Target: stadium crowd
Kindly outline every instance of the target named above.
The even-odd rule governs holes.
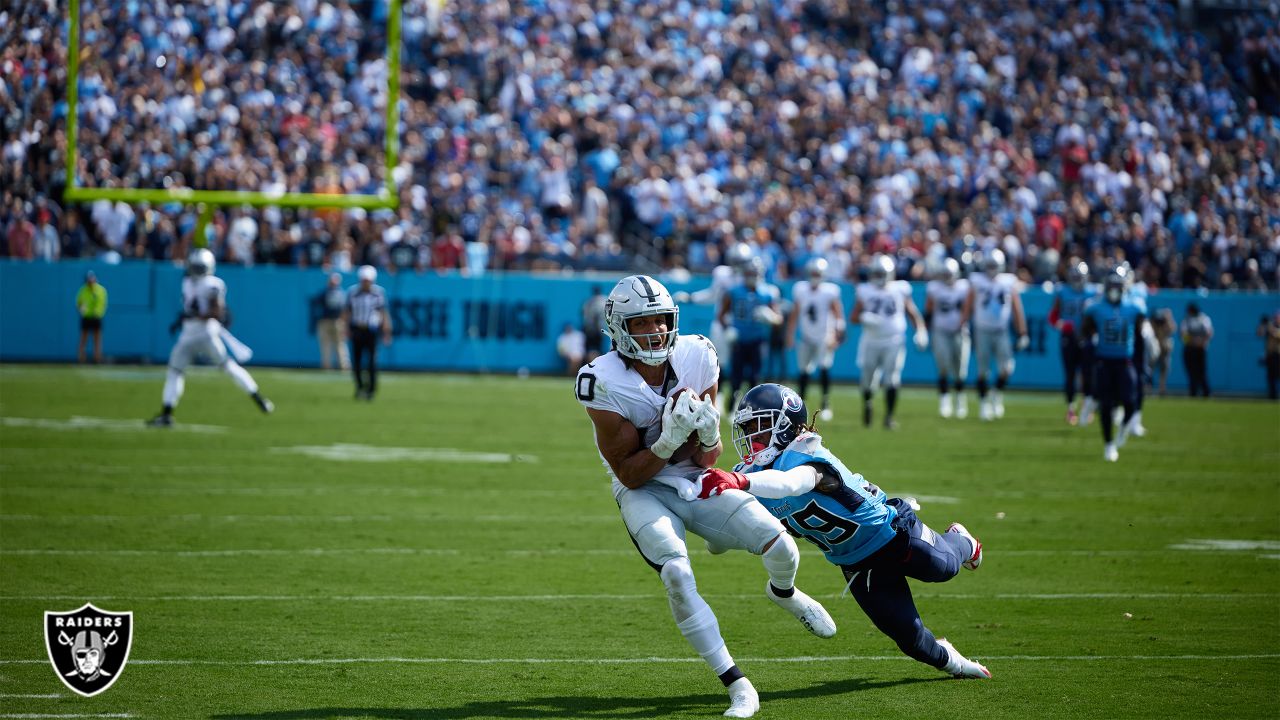
[[[491,0],[405,0],[401,153],[392,178],[402,200],[398,211],[227,208],[215,213],[207,244],[223,262],[320,265],[344,271],[363,263],[388,268],[552,271],[650,266],[704,273],[739,239],[755,245],[772,280],[798,276],[810,256],[826,257],[836,277],[853,277],[875,252],[894,253],[901,277],[920,278],[946,254],[971,264],[982,250],[999,246],[1025,280],[1051,279],[1076,255],[1098,271],[1126,259],[1152,287],[1280,288],[1280,3],[1219,16],[1208,27],[1166,2],[775,0]],[[82,2],[77,181],[83,186],[261,190],[266,192],[373,193],[384,186],[386,0],[200,0],[185,2]],[[44,0],[0,12],[0,255],[48,259],[83,256],[182,258],[193,241],[194,208],[101,202],[65,208],[66,5]]]

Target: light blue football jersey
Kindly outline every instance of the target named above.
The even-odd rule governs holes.
[[[731,323],[738,333],[738,340],[742,342],[754,342],[769,339],[771,326],[757,319],[756,312],[758,308],[768,306],[777,300],[777,291],[771,286],[762,283],[754,289],[750,289],[743,285],[736,286],[729,291]]]
[[[1136,319],[1144,314],[1142,310],[1130,300],[1124,299],[1118,304],[1113,304],[1104,300],[1095,301],[1086,307],[1086,315],[1092,318],[1096,328],[1097,340],[1095,352],[1097,357],[1112,359],[1130,359],[1134,353],[1134,340]]]
[[[831,494],[813,491],[800,495],[776,499],[760,497],[759,502],[781,521],[790,533],[810,541],[822,550],[830,562],[837,565],[848,565],[862,561],[886,545],[896,534],[890,523],[897,517],[897,511],[885,502],[885,494],[858,474],[851,471],[823,445],[819,434],[807,433],[794,440],[775,462],[771,469],[785,471],[810,463],[819,463],[829,466],[837,472],[843,484],[841,490]],[[746,473],[761,469],[754,465],[739,470]]]

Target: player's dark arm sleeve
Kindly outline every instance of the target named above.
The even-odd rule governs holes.
[[[1142,332],[1145,316],[1140,314],[1135,320],[1134,337],[1134,353],[1133,358],[1140,372],[1145,365],[1145,339]]]
[[[844,485],[838,473],[832,466],[827,463],[819,461],[814,461],[804,464],[815,469],[818,474],[818,480],[815,486],[815,491],[830,494]]]

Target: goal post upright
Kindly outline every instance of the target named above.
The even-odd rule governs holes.
[[[80,0],[69,0],[67,107],[66,128],[66,184],[63,195],[65,202],[88,202],[103,200],[133,204],[141,203],[194,205],[200,209],[200,218],[205,221],[215,207],[246,205],[254,207],[395,209],[400,205],[393,172],[399,160],[399,101],[400,92],[402,0],[388,0],[386,63],[387,67],[386,101],[384,109],[385,136],[384,145],[385,184],[374,194],[277,193],[246,190],[198,190],[190,188],[87,188],[79,185],[76,170],[78,163],[78,96],[80,53]],[[196,243],[203,245],[202,233],[196,232]]]

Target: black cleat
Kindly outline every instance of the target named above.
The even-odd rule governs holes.
[[[147,422],[147,425],[151,427],[171,427],[175,424],[172,415],[165,414],[161,414],[154,417]]]
[[[872,423],[872,415],[873,411],[869,404],[864,405],[863,414],[863,421],[864,427],[870,427]]]

